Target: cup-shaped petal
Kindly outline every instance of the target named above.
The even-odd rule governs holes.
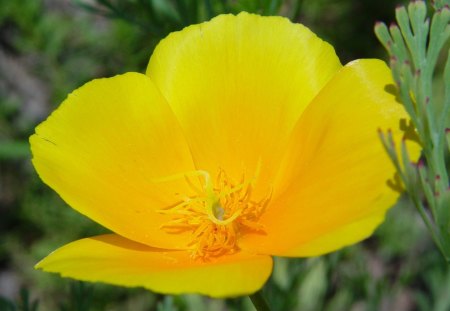
[[[233,179],[240,179],[243,172],[250,176],[261,166],[258,184],[267,188],[271,184],[290,133],[301,113],[323,86],[341,66],[332,46],[320,39],[303,25],[291,23],[288,19],[280,17],[264,17],[246,13],[235,15],[221,15],[206,23],[190,26],[179,32],[172,33],[157,46],[147,68],[147,74],[151,77],[171,106],[185,132],[197,167],[214,174],[221,168]]]
[[[259,221],[266,227],[267,235],[248,234],[244,236],[241,245],[244,249],[250,249],[285,256],[312,256],[326,253],[367,238],[381,222],[387,209],[393,205],[398,197],[398,193],[389,188],[386,182],[393,177],[395,170],[379,139],[378,129],[391,129],[397,138],[401,138],[400,119],[407,117],[404,109],[387,90],[393,85],[389,69],[381,60],[359,60],[346,65],[321,91],[304,112],[293,132],[290,144],[278,175],[273,201]]]
[[[189,150],[178,124],[168,105],[148,77],[137,73],[128,73],[116,77],[91,81],[72,93],[50,117],[36,128],[36,133],[30,139],[34,165],[42,180],[52,188],[73,208],[104,226],[130,239],[155,246],[179,248],[185,247],[187,241],[182,234],[178,235],[168,234],[159,227],[170,219],[162,214],[157,211],[173,204],[177,193],[189,194],[190,190],[182,179],[168,182],[159,182],[158,178],[185,171],[194,170]]]
[[[188,293],[198,293],[216,297],[226,297],[249,294],[254,292],[261,288],[268,278],[272,270],[272,260],[270,256],[256,255],[240,252],[230,255],[225,255],[211,261],[200,261],[192,260],[189,253],[185,251],[173,251],[155,248],[134,242],[117,235],[110,234],[75,241],[60,248],[38,263],[36,267],[49,272],[56,272],[64,276],[86,281],[105,282],[118,285],[131,287],[140,286],[161,293],[175,294]]]

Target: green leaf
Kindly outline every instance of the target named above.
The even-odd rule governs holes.
[[[327,269],[324,259],[320,258],[310,259],[309,262],[311,265],[305,278],[302,283],[298,293],[301,310],[308,311],[321,310],[323,305],[324,298],[328,285],[326,273]]]
[[[376,35],[378,39],[389,53],[389,54],[393,54],[391,49],[393,42],[387,27],[384,23],[380,22],[376,22],[374,30]]]
[[[151,0],[151,5],[152,5],[155,12],[155,15],[160,17],[164,19],[165,18],[169,21],[173,23],[178,23],[182,20],[179,14],[175,9],[171,2],[166,0]]]
[[[4,141],[0,142],[0,160],[6,160],[21,159],[30,157],[29,145],[27,141]]]
[[[174,304],[173,297],[171,296],[165,296],[163,300],[163,302],[158,303],[157,307],[157,311],[178,311],[178,307],[177,309]]]

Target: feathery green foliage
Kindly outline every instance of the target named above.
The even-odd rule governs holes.
[[[421,215],[431,234],[435,243],[442,253],[447,261],[450,262],[450,191],[449,176],[450,164],[448,160],[450,145],[448,140],[450,123],[450,55],[448,51],[448,44],[450,36],[450,1],[446,0],[434,1],[434,13],[428,19],[426,3],[422,1],[411,2],[407,8],[399,6],[396,10],[397,24],[393,23],[389,28],[383,23],[378,23],[375,28],[375,33],[390,55],[390,64],[394,80],[396,82],[401,100],[411,119],[412,124],[405,126],[405,138],[401,143],[401,151],[397,152],[395,143],[391,133],[379,133],[386,149],[397,169],[398,174],[406,189],[407,194]],[[443,97],[437,96],[433,87],[434,77],[441,53],[446,53],[446,63],[443,75],[445,92]],[[413,163],[408,153],[405,140],[412,139],[419,143],[422,149],[421,157],[417,163]]]

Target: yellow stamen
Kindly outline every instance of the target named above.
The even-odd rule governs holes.
[[[186,197],[184,200],[159,211],[162,214],[173,215],[172,219],[160,227],[170,234],[177,234],[187,232],[191,232],[191,240],[189,244],[192,250],[192,257],[207,260],[213,257],[232,253],[238,250],[237,242],[242,229],[265,233],[264,227],[258,221],[270,200],[271,194],[258,202],[251,200],[253,179],[246,181],[244,175],[238,184],[233,183],[226,175],[224,171],[220,170],[217,176],[215,187],[208,171],[199,170],[153,180],[153,182],[166,182],[184,178],[196,195],[192,197]],[[192,176],[200,178],[201,189],[191,180]]]

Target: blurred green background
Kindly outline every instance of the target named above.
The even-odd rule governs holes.
[[[407,1],[381,0],[303,0],[279,1],[269,0],[172,0],[23,0],[0,2],[0,310],[160,310],[254,310],[248,298],[216,300],[194,295],[172,297],[159,295],[140,289],[127,289],[107,285],[82,283],[34,270],[33,265],[57,247],[76,239],[107,231],[72,210],[52,191],[41,182],[31,166],[28,139],[35,127],[74,89],[93,78],[110,76],[128,71],[143,72],[154,47],[168,33],[224,12],[248,11],[266,15],[280,14],[307,25],[321,37],[333,44],[343,64],[355,58],[387,57],[373,34],[373,25],[378,20],[389,22],[394,20],[394,7]],[[416,211],[401,200],[372,238],[360,244],[320,258],[302,259],[276,259],[274,274],[263,290],[274,310],[331,311],[356,311],[373,310],[402,311],[406,310],[441,311],[450,310],[450,270],[434,247]]]

